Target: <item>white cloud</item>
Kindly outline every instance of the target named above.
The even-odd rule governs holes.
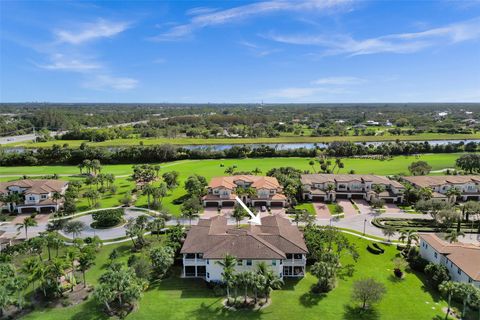
[[[271,90],[266,93],[266,97],[271,98],[300,99],[313,96],[321,93],[324,94],[343,94],[348,91],[343,88],[336,88],[314,87],[290,87],[286,88]]]
[[[197,7],[187,10],[186,14],[192,16],[203,14],[205,14],[210,13],[215,11],[218,10],[214,8],[202,7]]]
[[[83,24],[78,29],[74,31],[64,30],[55,30],[54,32],[56,36],[58,41],[71,44],[76,45],[96,39],[101,38],[109,38],[114,36],[124,31],[128,28],[129,24],[126,22],[115,22],[109,21],[102,19],[98,19],[96,22]]]
[[[101,90],[109,89],[120,90],[127,90],[134,89],[138,84],[138,80],[132,78],[124,77],[116,77],[109,75],[96,75],[96,76],[83,83],[84,87],[92,89]]]
[[[271,49],[261,46],[258,45],[254,43],[246,41],[240,41],[239,44],[247,48],[249,52],[253,55],[257,57],[264,57],[280,51],[279,49]]]
[[[331,77],[321,78],[316,80],[312,82],[312,84],[319,85],[352,85],[361,84],[367,81],[366,80],[361,78],[360,78],[348,76],[344,76],[342,77]]]
[[[98,63],[85,61],[81,59],[67,57],[62,54],[56,54],[51,57],[51,64],[35,64],[40,68],[51,70],[71,71],[76,72],[87,72],[92,70],[102,68]]]
[[[254,3],[217,11],[197,14],[192,17],[189,23],[173,27],[169,30],[151,39],[161,41],[175,40],[189,35],[195,30],[211,26],[229,23],[264,14],[285,11],[303,11],[324,10],[338,6],[349,2],[352,0],[314,0],[292,1],[280,0],[282,1],[267,1]]]
[[[480,38],[480,18],[460,22],[437,28],[433,28],[422,32],[391,34],[369,39],[357,40],[348,35],[281,35],[273,34],[263,36],[274,41],[288,44],[320,46],[327,50],[323,53],[327,55],[336,54],[362,55],[387,52],[394,53],[413,53],[429,47],[453,44]]]

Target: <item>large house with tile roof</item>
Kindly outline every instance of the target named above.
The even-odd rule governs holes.
[[[433,190],[432,197],[433,199],[444,200],[448,200],[447,193],[451,188],[455,188],[462,194],[459,197],[453,196],[453,201],[462,201],[475,200],[480,201],[480,176],[476,175],[447,175],[445,176],[411,176],[403,177],[403,179],[417,188],[429,188]]]
[[[450,243],[442,239],[435,234],[423,233],[419,235],[420,241],[420,253],[421,257],[433,263],[445,266],[448,270],[452,280],[458,282],[471,283],[480,289],[480,246],[472,244],[468,244],[459,242],[455,243]]]
[[[383,176],[372,175],[348,174],[301,174],[302,192],[302,196],[304,200],[321,201],[334,201],[337,199],[364,199],[368,201],[373,197],[378,197],[386,202],[399,203],[403,202],[403,199],[405,187],[399,182]],[[383,187],[383,191],[378,194],[375,191],[375,185],[379,185]]]
[[[204,206],[209,207],[233,207],[235,204],[235,199],[238,195],[245,204],[255,206],[280,207],[284,207],[288,201],[282,192],[282,188],[275,177],[247,175],[236,175],[234,176],[216,177],[211,180],[209,185],[207,194],[202,198]],[[247,189],[251,188],[255,190],[255,194],[251,195],[239,192],[239,189]]]
[[[68,187],[68,182],[60,180],[55,180],[51,179],[47,180],[35,180],[26,179],[0,183],[0,195],[4,202],[0,202],[0,210],[3,211],[23,213],[31,213],[35,212],[48,213],[58,211],[62,204],[61,200],[54,200],[52,196],[56,193],[63,195]],[[8,196],[12,194],[18,194],[21,200],[17,203],[8,201]]]
[[[255,270],[257,264],[264,261],[280,278],[289,277],[303,277],[305,273],[307,248],[304,241],[302,233],[287,219],[278,215],[269,215],[261,219],[261,225],[251,225],[247,228],[238,228],[227,224],[227,218],[223,216],[217,216],[211,219],[201,219],[197,225],[191,227],[181,250],[183,257],[183,276],[203,278],[207,281],[222,281],[222,268],[217,262],[222,260],[228,253],[237,259],[236,272]]]

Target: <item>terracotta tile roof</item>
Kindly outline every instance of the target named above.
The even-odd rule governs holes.
[[[64,187],[69,183],[61,180],[37,180],[25,179],[21,180],[0,183],[0,190],[5,190],[9,187],[15,186],[26,189],[25,194],[42,194],[53,192],[61,192]]]
[[[234,176],[216,177],[210,181],[209,188],[216,188],[223,187],[229,189],[233,189],[237,187],[236,181],[243,181],[249,183],[253,188],[260,189],[264,188],[269,189],[279,189],[280,185],[275,177],[260,176],[248,175],[238,175]]]
[[[285,259],[287,253],[306,253],[307,249],[303,239],[303,236],[297,228],[291,224],[289,220],[278,215],[262,217],[262,225],[254,226],[250,226],[246,229],[237,229],[236,227],[227,225],[227,219],[221,215],[208,220],[200,220],[199,224],[191,228],[188,233],[180,253],[203,253],[205,258],[212,259],[221,259],[228,253],[240,259]]]
[[[480,183],[480,176],[470,175],[461,176],[460,174],[456,176],[413,176],[403,177],[403,179],[411,183],[420,187],[431,187],[448,184],[455,184],[476,183]]]
[[[309,185],[317,183],[318,184],[341,182],[349,182],[358,181],[371,182],[374,184],[391,185],[397,188],[404,188],[404,186],[400,183],[398,181],[392,180],[384,176],[371,175],[349,174],[305,174],[301,176],[301,180],[302,184],[309,184]]]
[[[450,243],[442,239],[436,234],[422,233],[418,235],[433,248],[436,252],[443,254],[458,267],[471,278],[477,281],[480,281],[480,246],[458,242],[456,243]]]

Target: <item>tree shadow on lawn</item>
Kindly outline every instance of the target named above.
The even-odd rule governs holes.
[[[378,312],[375,308],[372,308],[365,310],[359,307],[353,307],[349,305],[345,305],[344,307],[345,311],[343,317],[344,320],[375,320],[380,319],[380,316]]]
[[[316,293],[312,292],[314,285],[313,285],[311,289],[307,292],[301,295],[299,299],[299,300],[301,304],[302,305],[307,308],[311,308],[317,305],[321,300],[327,296],[327,294],[325,293]]]
[[[173,199],[172,203],[175,205],[179,205],[186,201],[190,196],[188,194],[184,194],[186,195],[183,195],[175,199]]]
[[[262,310],[256,310],[258,311],[250,310],[239,310],[235,311],[224,308],[226,307],[216,305],[215,307],[216,302],[209,304],[202,302],[198,308],[190,313],[193,319],[205,320],[236,319],[249,319],[247,320],[255,319],[259,319],[266,313]]]
[[[406,276],[411,275],[417,276],[419,278],[422,283],[421,289],[432,297],[433,301],[438,303],[442,301],[442,298],[440,294],[436,288],[430,283],[428,281],[427,277],[422,273],[417,271],[411,270],[407,270],[406,272]]]
[[[301,280],[301,278],[289,278],[291,279],[286,279],[284,280],[284,284],[281,288],[282,291],[287,290],[294,291],[297,284],[299,284]]]
[[[79,312],[75,313],[71,317],[72,320],[100,320],[109,319],[110,317],[105,314],[102,309],[102,306],[98,305],[93,299],[89,299],[88,301],[82,304],[81,305]],[[67,313],[69,309],[65,309],[65,313]]]

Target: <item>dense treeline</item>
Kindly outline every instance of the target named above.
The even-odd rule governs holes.
[[[66,146],[55,145],[50,148],[40,148],[36,150],[27,149],[20,152],[13,152],[0,149],[0,166],[39,165],[67,164],[76,165],[87,159],[98,159],[104,164],[138,163],[161,162],[188,159],[252,158],[279,157],[314,157],[322,153],[332,157],[348,157],[378,155],[384,156],[405,155],[428,153],[475,152],[479,150],[480,143],[471,142],[464,144],[463,142],[432,146],[428,142],[418,143],[397,141],[377,145],[369,144],[355,144],[351,142],[332,142],[325,148],[301,148],[285,150],[280,150],[267,146],[254,147],[247,145],[234,146],[225,150],[215,150],[211,148],[197,149],[189,149],[171,145],[137,146],[111,148],[91,147],[84,143],[79,149]]]
[[[0,136],[16,135],[31,132],[33,128],[57,131],[70,131],[62,139],[101,141],[108,139],[124,138],[133,132],[135,137],[196,137],[200,138],[231,137],[275,137],[281,135],[308,136],[330,136],[390,134],[395,135],[403,134],[412,135],[425,132],[444,133],[474,133],[480,129],[478,115],[480,111],[480,104],[279,104],[271,105],[249,104],[236,105],[216,104],[197,105],[179,104],[73,104],[69,105],[55,104],[0,104]],[[128,123],[130,132],[120,131],[108,126],[114,126]]]

